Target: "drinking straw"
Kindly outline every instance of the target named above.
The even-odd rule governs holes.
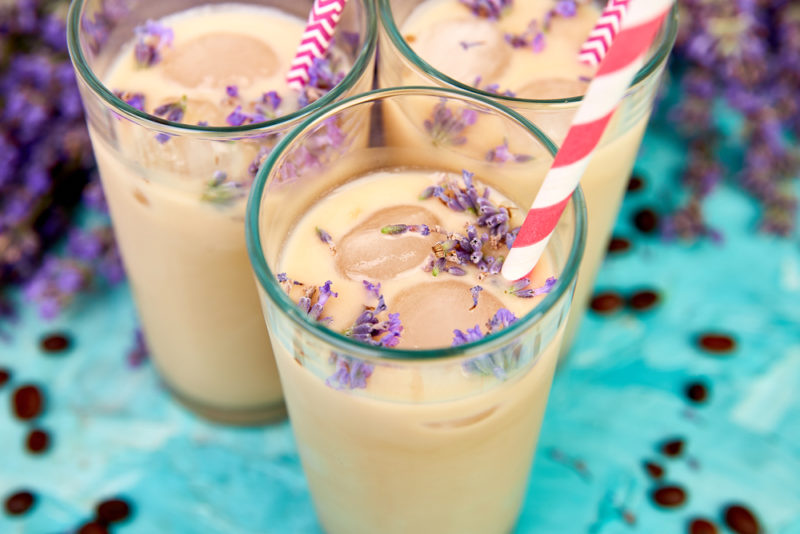
[[[524,277],[533,269],[544,250],[570,198],[586,169],[610,120],[644,61],[647,53],[675,0],[631,0],[623,27],[600,66],[596,77],[590,84],[568,132],[520,229],[502,269],[503,276],[509,280],[516,280]]]
[[[628,8],[630,0],[610,0],[602,13],[586,41],[582,46],[579,53],[579,61],[591,66],[595,66],[599,65],[607,53],[620,29]]]
[[[287,77],[288,86],[292,89],[299,90],[305,86],[309,79],[309,72],[314,60],[324,56],[330,45],[336,27],[347,0],[315,0],[309,15],[307,24],[295,57],[292,62]]]

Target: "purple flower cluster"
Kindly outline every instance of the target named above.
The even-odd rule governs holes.
[[[505,40],[514,48],[524,48],[529,47],[535,53],[540,53],[546,48],[546,33],[550,30],[553,17],[559,16],[567,18],[574,17],[577,13],[577,0],[558,0],[555,6],[546,13],[541,23],[537,20],[532,20],[528,25],[524,32],[520,34],[516,34],[506,33]]]
[[[134,56],[137,63],[140,67],[149,67],[154,65],[161,61],[162,57],[162,53],[165,48],[171,47],[174,37],[172,29],[152,20],[148,20],[145,24],[135,28],[136,43],[134,47]]]
[[[508,373],[517,367],[519,359],[518,352],[507,348],[500,351],[473,358],[465,362],[462,366],[467,373],[485,376],[494,376],[501,380],[507,379]],[[496,333],[517,321],[517,317],[512,312],[505,308],[500,308],[486,324],[487,332],[483,333],[479,325],[465,331],[455,330],[452,346],[457,346],[481,340],[488,335]]]
[[[545,294],[550,293],[557,283],[557,278],[553,277],[548,277],[543,286],[536,288],[529,287],[531,283],[530,279],[526,278],[523,278],[513,283],[506,291],[506,293],[522,298],[531,298]]]
[[[325,323],[331,321],[332,317],[321,317],[324,307],[329,299],[338,297],[338,293],[331,291],[332,282],[330,280],[318,288],[314,286],[310,286],[306,291],[303,297],[299,298],[298,305],[300,308],[311,320]]]
[[[378,299],[375,307],[367,307],[347,330],[345,335],[363,343],[376,346],[395,347],[399,342],[403,327],[398,314],[387,313],[387,320],[382,320],[377,317],[388,309],[383,296],[380,292],[380,284],[373,284],[365,280],[363,284],[368,293]]]
[[[685,181],[689,187],[689,195],[665,226],[667,236],[694,239],[702,236],[718,239],[718,234],[709,230],[702,214],[702,203],[723,175],[730,174],[762,205],[760,228],[767,232],[779,235],[791,235],[796,225],[797,199],[793,183],[800,174],[800,156],[793,140],[800,132],[800,106],[797,99],[800,83],[800,9],[797,3],[784,0],[725,2],[717,0],[686,0],[681,3],[683,14],[676,46],[674,68],[680,79],[681,96],[669,112],[680,128],[694,145],[686,166]],[[744,125],[739,132],[727,133],[712,118],[713,103],[719,99],[742,117]],[[732,143],[742,147],[745,161],[731,164],[730,159],[720,157],[720,147]]]
[[[212,177],[207,183],[200,200],[217,204],[228,204],[245,197],[247,193],[247,187],[242,183],[238,181],[228,179],[227,173],[218,170],[213,173]]]
[[[309,79],[298,99],[299,107],[302,108],[324,96],[344,79],[346,73],[341,67],[340,62],[335,59],[329,54],[322,58],[314,58],[309,69]]]
[[[424,121],[424,127],[432,139],[435,146],[447,144],[454,145],[461,145],[465,143],[467,139],[463,134],[464,130],[475,123],[477,119],[477,113],[474,109],[464,108],[457,114],[447,107],[447,100],[443,98],[433,109],[431,118]]]
[[[461,3],[469,8],[474,15],[483,18],[496,19],[500,18],[503,10],[512,4],[512,0],[460,0]]]
[[[332,352],[329,360],[331,364],[335,366],[336,370],[326,381],[326,385],[338,390],[347,389],[364,389],[367,385],[367,381],[371,376],[374,370],[374,365],[362,361],[352,357]]]
[[[24,295],[35,303],[44,317],[54,317],[81,292],[102,282],[117,282],[123,275],[108,223],[86,233],[73,232],[65,251],[57,257],[50,252],[69,232],[75,208],[83,201],[88,208],[103,212],[106,206],[95,172],[93,159],[76,80],[67,55],[65,24],[59,2],[27,0],[3,3],[0,7],[0,38],[4,43],[0,54],[0,170],[0,288],[6,289],[18,284],[24,287]],[[104,2],[106,9],[92,21],[99,32],[121,16],[122,9],[115,2]]]

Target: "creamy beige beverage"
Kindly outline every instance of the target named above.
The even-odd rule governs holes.
[[[527,342],[517,339],[504,349],[466,360],[378,365],[334,352],[320,360],[296,345],[292,351],[276,341],[275,348],[298,446],[320,520],[328,534],[421,533],[493,534],[510,532],[521,504],[561,338],[561,330],[547,333],[540,331]],[[277,267],[284,288],[311,318],[322,320],[327,327],[367,345],[407,349],[431,349],[457,346],[503,330],[536,306],[557,282],[554,264],[548,255],[536,266],[529,284],[510,285],[494,268],[494,260],[504,255],[524,212],[498,191],[484,186],[477,177],[419,169],[390,169],[371,173],[336,188],[302,213],[285,240]]]
[[[384,18],[382,44],[395,50],[382,53],[378,77],[382,87],[403,84],[435,83],[446,85],[453,81],[497,95],[500,100],[531,120],[558,144],[563,141],[578,103],[563,101],[583,94],[596,69],[578,62],[578,51],[596,22],[601,5],[591,2],[576,2],[574,10],[555,0],[522,0],[479,2],[452,0],[426,0],[415,2],[381,0],[381,7],[393,13],[392,25]],[[656,84],[651,82],[631,90],[607,130],[601,145],[581,182],[587,202],[588,226],[587,244],[565,340],[567,348],[588,302],[597,272],[603,259],[620,203],[649,117]],[[416,56],[439,72],[432,75],[423,73],[417,59],[401,57],[389,34],[396,22],[399,36]],[[504,6],[496,10],[472,6],[480,5]]]
[[[158,133],[119,116],[109,125],[89,121],[93,144],[116,231],[147,341],[158,369],[174,393],[203,415],[234,422],[263,421],[283,412],[282,392],[246,254],[243,225],[247,190],[260,163],[287,127],[248,131],[235,138],[224,136]],[[325,92],[343,78],[349,59],[333,47],[313,85],[301,93],[289,90],[284,80],[306,22],[270,7],[234,4],[216,4],[196,7],[138,28],[143,33],[123,47],[102,81],[123,100],[150,114],[187,125],[242,127],[290,114]]]

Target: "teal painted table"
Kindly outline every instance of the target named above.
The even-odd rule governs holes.
[[[690,517],[707,516],[720,524],[720,512],[727,503],[743,502],[755,511],[770,534],[800,534],[800,257],[797,240],[779,240],[752,233],[756,208],[742,195],[725,186],[708,201],[708,217],[726,236],[723,244],[682,245],[640,235],[630,224],[631,213],[645,205],[661,206],[675,195],[670,188],[686,150],[656,127],[648,133],[638,165],[646,179],[646,189],[628,195],[616,232],[631,239],[634,248],[607,260],[597,285],[626,295],[644,286],[659,290],[661,305],[645,313],[621,312],[608,316],[588,314],[570,358],[556,377],[518,534],[589,533],[682,533]],[[44,324],[26,307],[8,342],[0,342],[0,366],[13,369],[12,381],[0,389],[0,498],[25,487],[39,496],[34,509],[19,518],[0,513],[0,533],[68,533],[90,518],[98,500],[121,494],[135,506],[131,519],[112,529],[120,534],[249,533],[319,533],[288,423],[264,429],[229,429],[205,423],[171,401],[148,364],[132,369],[126,360],[136,322],[127,287],[80,302],[70,313],[54,324]],[[27,381],[41,385],[46,393],[47,409],[37,423],[54,437],[50,451],[37,457],[25,452],[24,441],[30,426],[15,419],[8,408],[13,387]],[[689,493],[686,505],[670,511],[654,506],[649,494],[656,484],[641,465],[648,458],[666,469],[664,482],[680,484]],[[695,335],[708,329],[733,333],[738,343],[733,354],[713,356],[697,349]],[[57,329],[71,333],[73,348],[59,355],[47,355],[38,348],[42,336]],[[710,399],[702,405],[687,402],[684,385],[700,377],[710,385]],[[664,458],[657,446],[670,437],[682,437],[686,447],[679,459]]]

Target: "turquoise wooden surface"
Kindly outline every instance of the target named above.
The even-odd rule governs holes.
[[[681,533],[690,517],[701,515],[718,521],[723,504],[742,501],[756,511],[769,534],[800,534],[800,257],[797,239],[780,240],[752,233],[757,211],[748,198],[726,186],[709,199],[706,215],[725,235],[724,244],[685,245],[639,235],[629,223],[631,213],[645,205],[662,206],[676,197],[674,174],[680,167],[685,148],[670,137],[668,129],[650,129],[637,166],[648,180],[646,190],[628,195],[616,231],[632,239],[632,251],[607,259],[597,286],[626,294],[641,287],[657,288],[663,298],[659,307],[642,315],[624,311],[606,318],[588,314],[570,358],[556,377],[518,534],[587,533]],[[0,497],[27,487],[40,498],[32,512],[17,518],[0,513],[0,533],[68,533],[90,518],[98,500],[123,494],[136,508],[131,520],[112,529],[119,533],[315,534],[319,532],[287,422],[265,429],[228,429],[199,420],[169,399],[149,364],[133,369],[126,362],[136,318],[126,287],[82,301],[66,316],[51,325],[40,322],[30,308],[23,308],[20,323],[6,326],[11,340],[0,343],[0,366],[13,369],[13,381],[0,389]],[[27,382],[43,385],[48,406],[37,424],[52,433],[52,449],[41,457],[25,453],[23,442],[30,426],[14,419],[9,408],[12,386]],[[667,469],[665,480],[681,484],[690,494],[686,505],[670,512],[654,507],[648,493],[654,486],[642,468],[643,459],[657,460]],[[696,349],[694,335],[708,329],[733,333],[738,349],[729,356],[711,356]],[[40,337],[54,330],[68,330],[74,341],[71,351],[50,357],[39,350]],[[689,405],[682,392],[686,382],[701,376],[712,386],[710,400],[703,406]],[[656,451],[659,442],[674,435],[684,438],[687,452],[679,459],[666,460]]]

